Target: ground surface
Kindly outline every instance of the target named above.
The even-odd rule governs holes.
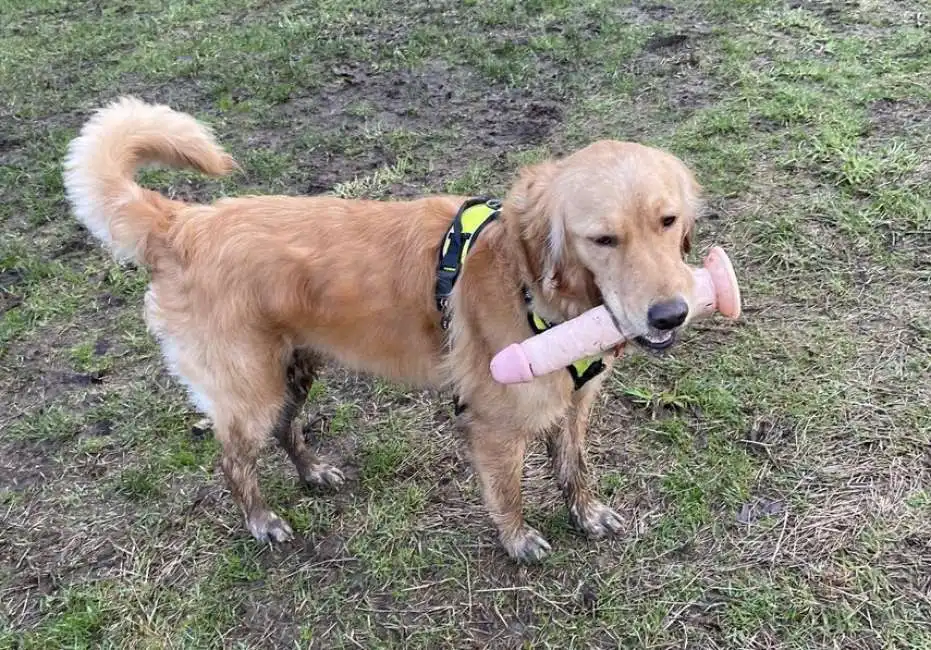
[[[487,2],[342,0],[314,2],[95,2],[0,0],[0,394],[0,647],[378,647],[931,648],[931,166],[931,15],[925,2],[584,1]],[[145,274],[114,266],[66,212],[59,169],[64,148],[90,110],[125,92],[168,103],[210,121],[245,171],[219,183],[188,174],[148,173],[146,184],[178,197],[201,199],[250,192],[334,192],[357,196],[409,196],[432,191],[500,192],[518,165],[607,136],[667,146],[695,167],[710,200],[698,234],[699,254],[714,241],[729,248],[744,286],[747,312],[740,323],[706,322],[664,359],[634,354],[619,365],[593,421],[592,452],[603,497],[626,517],[627,528],[613,541],[588,543],[572,531],[539,447],[528,460],[528,515],[554,545],[554,554],[539,568],[515,568],[499,551],[449,420],[450,400],[329,368],[307,405],[308,436],[353,479],[339,495],[323,497],[300,487],[282,454],[270,451],[262,468],[267,497],[300,533],[294,544],[264,549],[250,539],[214,466],[217,448],[168,376],[140,317]]]

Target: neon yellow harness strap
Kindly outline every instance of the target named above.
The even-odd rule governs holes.
[[[605,369],[605,365],[601,357],[590,357],[581,359],[566,367],[574,382],[576,390],[579,389]],[[528,304],[528,319],[531,328],[535,334],[539,334],[554,326],[529,309],[529,292],[525,291],[525,300]]]
[[[449,325],[445,315],[447,303],[466,257],[472,246],[485,226],[499,217],[501,205],[496,199],[476,198],[465,202],[455,217],[440,247],[435,295],[438,309],[443,313],[443,328]]]

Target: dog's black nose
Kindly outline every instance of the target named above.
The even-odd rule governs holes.
[[[659,330],[670,330],[676,328],[684,322],[687,316],[689,307],[686,301],[680,297],[677,298],[653,304],[649,309],[647,314],[648,322],[650,326]]]

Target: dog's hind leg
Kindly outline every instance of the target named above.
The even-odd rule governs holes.
[[[250,531],[257,540],[265,542],[283,542],[291,539],[293,534],[289,524],[269,508],[261,493],[258,479],[257,458],[279,426],[281,413],[289,402],[284,367],[274,341],[257,337],[228,342],[212,356],[205,355],[197,357],[191,354],[182,357],[182,375],[202,402],[211,408],[209,413],[214,423],[215,437],[221,445],[221,466],[234,500],[240,508]]]
[[[591,381],[574,395],[565,423],[548,437],[547,446],[556,477],[567,504],[571,521],[591,538],[598,538],[618,532],[622,526],[622,519],[615,511],[598,500],[593,493],[591,488],[585,449],[587,427],[594,397],[598,394],[602,378]]]
[[[294,536],[288,523],[268,508],[259,488],[257,466],[257,458],[275,422],[274,410],[253,404],[256,408],[246,417],[223,413],[219,414],[215,426],[216,435],[222,446],[220,463],[234,500],[243,512],[249,530],[257,540],[265,542],[282,542],[290,540]]]
[[[309,390],[313,383],[320,358],[310,350],[296,349],[293,354],[286,371],[286,397],[274,430],[274,435],[295,466],[300,476],[306,483],[322,487],[337,488],[342,484],[345,478],[342,472],[334,466],[321,462],[306,444],[301,423],[296,417],[307,398]]]

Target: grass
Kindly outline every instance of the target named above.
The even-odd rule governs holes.
[[[0,429],[0,648],[117,647],[480,647],[931,648],[931,496],[931,333],[928,297],[931,217],[928,153],[931,148],[931,40],[922,3],[685,0],[663,4],[552,0],[401,4],[379,0],[304,3],[0,1],[0,343]],[[347,470],[348,485],[335,496],[302,489],[282,455],[269,453],[260,466],[268,500],[296,527],[297,542],[273,549],[252,543],[216,469],[217,447],[167,373],[139,315],[147,274],[113,264],[66,211],[59,172],[64,149],[91,109],[125,92],[164,102],[208,120],[244,170],[222,181],[160,170],[143,175],[147,186],[192,201],[253,192],[323,193],[384,199],[438,191],[501,193],[517,167],[609,136],[667,147],[693,166],[710,199],[696,242],[727,247],[745,290],[746,316],[738,323],[698,323],[664,359],[634,353],[622,360],[592,418],[591,461],[603,498],[626,517],[627,527],[617,539],[588,543],[571,530],[540,444],[529,455],[525,481],[528,516],[555,548],[539,567],[515,567],[499,551],[450,418],[450,400],[329,367],[311,393],[306,430],[321,453]]]

